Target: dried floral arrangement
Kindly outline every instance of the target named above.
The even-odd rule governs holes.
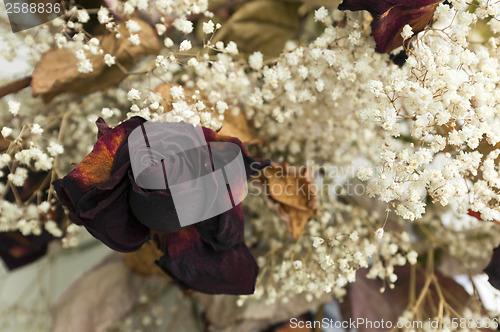
[[[446,331],[497,330],[499,312],[485,306],[473,277],[486,272],[493,287],[500,289],[500,154],[500,1],[484,0],[242,0],[156,0],[66,2],[64,14],[38,27],[12,34],[7,16],[0,17],[1,59],[7,63],[22,60],[27,69],[21,75],[0,77],[0,255],[5,267],[1,279],[31,263],[48,273],[55,269],[55,261],[71,252],[74,262],[99,243],[116,252],[78,278],[64,293],[49,301],[42,280],[32,302],[0,305],[1,331],[285,331],[299,326],[309,331],[344,322],[362,319],[386,323],[378,327],[359,325],[357,330]],[[201,126],[207,143],[230,142],[242,148],[249,194],[244,202],[215,217],[173,232],[161,227],[174,217],[169,189],[157,191],[140,188],[132,176],[127,137],[145,122],[184,123]],[[334,317],[325,309],[329,303],[339,303],[341,316]],[[464,275],[472,287],[466,291],[456,277]],[[158,144],[169,144],[169,137],[159,137]]]

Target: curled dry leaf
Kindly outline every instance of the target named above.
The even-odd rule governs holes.
[[[58,300],[52,309],[53,327],[53,332],[84,332],[91,331],[96,332],[105,331],[132,308],[139,296],[142,278],[127,268],[121,255],[114,254],[102,263],[78,279]]]
[[[411,276],[411,267],[407,265],[400,267],[395,267],[394,273],[398,276],[394,289],[386,289],[384,293],[379,292],[384,283],[380,280],[367,279],[368,269],[361,269],[357,271],[355,282],[349,285],[348,294],[341,306],[343,321],[362,319],[366,321],[391,321],[395,327],[399,316],[408,308],[410,297],[412,281]],[[462,287],[452,279],[435,272],[435,277],[440,288],[439,293],[432,282],[429,287],[420,308],[427,316],[420,316],[419,320],[426,322],[428,318],[438,316],[437,305],[440,301],[439,294],[442,294],[446,302],[460,314],[469,303],[472,298]],[[417,266],[414,282],[414,293],[417,298],[425,288],[426,280],[425,270]],[[383,329],[368,328],[369,324],[358,326],[358,331],[363,332],[382,331]]]
[[[130,35],[124,24],[120,24],[118,28],[121,38],[117,39],[114,34],[110,33],[97,37],[104,52],[113,55],[122,68],[117,65],[109,67],[105,64],[103,54],[87,54],[87,58],[92,62],[93,71],[85,74],[78,71],[77,65],[78,61],[73,52],[66,48],[53,48],[44,54],[34,70],[31,84],[34,95],[43,95],[45,101],[49,101],[61,93],[70,92],[84,94],[106,89],[121,82],[127,75],[122,69],[130,70],[144,56],[158,54],[160,46],[158,38],[153,28],[143,21],[136,19],[142,29],[138,33],[141,42],[138,46],[133,44],[127,39]]]
[[[145,276],[149,276],[156,275],[168,278],[168,277],[155,263],[163,254],[156,246],[152,241],[145,243],[140,249],[134,252],[124,254],[124,259],[125,263],[130,269],[139,274]]]
[[[240,111],[237,115],[233,115],[230,111],[226,111],[222,127],[218,134],[226,136],[236,137],[240,139],[244,144],[252,144],[261,143],[263,140],[257,136],[253,127],[251,127],[245,115]]]
[[[246,3],[225,23],[221,29],[215,36],[214,42],[221,41],[227,42],[232,41],[236,42],[240,50],[245,53],[250,54],[256,51],[260,51],[267,57],[277,57],[282,51],[286,41],[293,39],[296,35],[300,27],[300,18],[298,14],[300,3],[296,2],[265,0],[259,0]]]
[[[240,111],[237,115],[233,115],[230,109],[224,113],[224,119],[222,123],[222,126],[218,133],[225,136],[237,137],[244,144],[255,144],[263,141],[257,135],[253,127],[249,123],[244,114]],[[164,112],[168,112],[172,110],[173,97],[171,96],[170,89],[175,86],[180,86],[177,84],[167,84],[169,83],[158,86],[154,91],[162,96],[162,101],[161,105],[164,109]],[[184,88],[185,95],[185,99],[188,104],[193,105],[201,98],[208,108],[213,110],[213,105],[201,96],[196,99],[192,98],[195,93],[192,89]]]
[[[237,304],[238,297],[229,295],[211,295],[196,293],[196,296],[202,304],[205,309],[205,316],[211,331],[230,332],[234,331],[245,332],[263,330],[270,326],[281,322],[288,321],[292,317],[297,317],[304,313],[316,308],[322,304],[332,301],[333,297],[329,294],[325,294],[319,298],[315,298],[310,302],[303,300],[303,295],[297,295],[290,297],[290,301],[286,303],[279,302],[272,304],[264,304],[263,300],[249,299],[240,308]]]
[[[311,172],[307,167],[293,167],[284,163],[280,165],[272,162],[271,166],[263,170],[261,174],[261,179],[265,182],[266,192],[270,197],[279,204],[280,217],[284,220],[289,231],[295,240],[299,238],[306,224],[316,213],[318,205],[317,187]]]

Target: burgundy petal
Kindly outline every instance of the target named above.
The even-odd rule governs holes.
[[[385,12],[393,6],[400,5],[411,8],[417,8],[433,4],[440,1],[432,0],[345,0],[337,7],[341,10],[349,10],[351,11],[366,10],[373,14],[380,15]]]
[[[371,14],[376,15],[382,14],[384,12],[394,5],[392,1],[382,0],[344,0],[338,7],[339,10],[348,10],[353,11],[366,10],[370,12]]]
[[[181,228],[172,197],[168,190],[163,191],[151,191],[145,190],[137,186],[133,179],[133,175],[129,171],[129,180],[132,185],[129,194],[129,202],[131,210],[140,222],[151,229],[162,232],[178,232]]]
[[[491,261],[487,267],[485,268],[484,272],[488,275],[490,284],[494,287],[498,289],[500,289],[500,247],[494,250],[493,253]]]
[[[349,10],[353,11],[366,10],[370,12],[374,19],[372,23],[372,34],[377,44],[376,51],[380,53],[390,52],[403,44],[403,39],[400,35],[405,25],[409,24],[415,34],[423,30],[431,20],[434,12],[440,0],[345,0],[337,7],[341,10]]]
[[[46,254],[48,244],[53,238],[48,232],[44,231],[38,236],[24,236],[19,232],[8,232],[0,233],[0,256],[9,270],[18,268],[33,262],[42,257]]]
[[[114,177],[102,185],[92,189],[82,197],[77,206],[78,218],[92,235],[114,250],[125,252],[135,251],[141,247],[143,243],[149,239],[149,229],[140,223],[138,221],[132,212],[128,202],[129,189],[131,185],[128,180],[129,179],[121,174],[129,172],[127,163],[118,172],[114,173]]]
[[[375,17],[372,23],[372,34],[377,44],[376,52],[383,53],[389,52],[403,44],[403,40],[401,33],[405,25],[408,24],[411,26],[414,33],[418,33],[424,29],[432,18],[434,11],[438,4],[432,4],[430,5],[414,9],[399,5],[391,7],[389,10],[380,16]]]
[[[211,245],[211,246],[215,251],[227,249],[237,244],[244,242],[244,218],[242,206],[240,204],[232,209],[218,216],[194,225],[197,229],[197,230],[203,241]]]
[[[112,128],[108,126],[104,120],[100,117],[96,120],[96,125],[98,128],[98,138],[99,138],[107,133],[112,130]]]
[[[89,232],[113,249],[120,251],[132,251],[137,249],[149,238],[149,230],[138,222],[130,210],[128,203],[128,193],[130,185],[127,174],[130,163],[128,157],[117,160],[116,155],[122,156],[124,148],[123,144],[130,132],[146,120],[139,117],[134,117],[111,129],[107,127],[102,119],[97,121],[100,134],[92,152],[71,172],[62,179],[56,180],[53,184],[61,203],[68,208],[70,218],[74,223],[85,226]]]
[[[195,227],[190,226],[177,233],[168,235],[166,252],[157,263],[160,267],[182,285],[188,288],[205,293],[212,294],[253,294],[258,272],[258,267],[248,248],[243,244],[239,244],[229,249],[215,252],[210,245],[203,243]]]

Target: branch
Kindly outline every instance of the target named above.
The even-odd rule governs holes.
[[[12,93],[13,93],[17,92],[29,86],[31,82],[31,76],[29,76],[8,84],[4,86],[0,87],[0,98],[1,98]]]

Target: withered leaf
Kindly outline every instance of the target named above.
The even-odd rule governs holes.
[[[250,54],[256,51],[260,51],[267,57],[277,57],[282,51],[286,41],[294,38],[298,32],[300,25],[300,18],[298,14],[298,10],[300,6],[300,2],[293,2],[273,0],[256,0],[245,4],[231,16],[231,18],[226,22],[215,36],[214,42],[219,41],[227,42],[232,41],[236,42],[240,51],[244,53]]]
[[[408,306],[411,281],[411,267],[407,265],[400,267],[396,267],[394,272],[398,277],[394,289],[387,289],[381,294],[380,289],[383,285],[381,280],[367,279],[367,269],[361,269],[357,271],[356,282],[349,285],[347,297],[341,305],[342,316],[344,321],[349,319],[356,320],[361,317],[367,321],[392,321],[395,327],[398,318]],[[465,307],[471,299],[470,295],[457,283],[452,279],[435,272],[436,279],[438,280],[443,295],[447,303],[460,313]],[[438,294],[432,283],[425,299],[422,303],[422,309],[429,317],[421,317],[421,320],[425,322],[429,318],[437,317]],[[425,283],[425,273],[424,269],[417,269],[415,279],[415,293],[418,298]],[[384,331],[386,329],[376,329],[367,325],[359,325],[357,330],[361,332]]]
[[[292,317],[297,317],[304,313],[325,303],[329,302],[334,298],[329,294],[325,294],[319,298],[316,298],[310,302],[303,300],[304,295],[295,295],[290,297],[290,301],[285,304],[280,302],[272,304],[265,304],[263,300],[249,298],[241,308],[236,303],[239,297],[228,295],[211,295],[196,293],[196,296],[200,301],[205,309],[205,315],[209,325],[209,330],[224,332],[236,331],[241,332],[246,332],[262,330],[274,324],[289,320]]]
[[[337,8],[338,6],[341,2],[341,0],[305,0],[304,3],[298,12],[305,15],[308,12],[314,11],[314,10],[323,6],[329,8]]]
[[[152,241],[145,243],[140,249],[134,252],[124,254],[124,260],[126,265],[135,272],[141,275],[146,276],[158,275],[164,277],[168,277],[155,263],[156,260],[160,258],[163,254],[156,246]]]
[[[231,114],[230,110],[225,112],[223,124],[219,134],[227,136],[236,137],[241,140],[245,144],[253,144],[257,143],[262,142],[262,139],[257,136],[253,127],[251,127],[245,115],[240,111],[237,116]]]
[[[109,67],[105,64],[103,54],[87,54],[87,58],[93,63],[93,71],[85,74],[78,71],[77,66],[78,61],[73,52],[66,48],[53,48],[44,54],[34,69],[31,85],[34,95],[43,95],[45,101],[49,101],[61,93],[70,92],[81,94],[86,94],[100,90],[104,90],[121,82],[127,76],[117,64]],[[141,29],[138,33],[141,43],[137,45],[132,44],[128,39],[130,34],[124,24],[120,24],[118,28],[121,38],[117,39],[114,34],[109,33],[99,37],[104,52],[115,56],[117,62],[128,71],[144,56],[158,54],[160,45],[158,38],[153,28],[146,23],[138,19],[134,19],[139,23]]]
[[[60,297],[52,309],[53,322],[53,332],[69,331],[78,332],[93,331],[98,332],[107,330],[114,322],[122,317],[131,309],[138,298],[141,284],[141,277],[131,272],[124,263],[121,255],[115,254],[81,277]]]
[[[296,241],[300,236],[305,226],[309,220],[315,215],[317,207],[317,187],[309,169],[306,167],[295,167],[289,166],[284,162],[281,166],[272,162],[271,166],[263,170],[262,175],[267,186],[268,192],[271,198],[279,203],[282,211],[281,216],[284,220],[289,231]]]

